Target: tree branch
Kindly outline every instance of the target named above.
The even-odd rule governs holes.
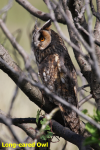
[[[49,101],[48,102],[48,98],[47,97],[43,97],[41,91],[36,87],[31,85],[28,81],[22,80],[19,85],[19,80],[20,76],[24,73],[23,72],[18,66],[12,59],[8,53],[2,45],[0,45],[0,56],[5,62],[6,63],[8,64],[10,68],[7,67],[6,64],[0,62],[0,69],[1,69],[6,73],[8,74],[10,78],[14,81],[17,86],[18,83],[19,87],[29,99],[41,108],[41,106],[43,110],[48,113],[57,106],[55,105]],[[55,114],[55,119],[57,116],[57,121],[64,125],[64,123],[60,112],[58,112],[56,116]]]
[[[95,121],[89,117],[85,115],[74,106],[66,101],[55,94],[51,94],[53,93],[47,88],[43,85],[39,83],[40,84],[36,83],[27,77],[27,78],[24,76],[23,75],[21,84],[22,86],[22,83],[27,84],[29,84],[29,87],[31,84],[31,88],[30,86],[29,89],[25,89],[28,90],[32,89],[32,86],[32,85],[37,87],[45,92],[47,96],[49,96],[61,103],[68,107],[69,108],[73,110],[79,115],[90,123],[94,125],[94,126],[100,130],[100,125]],[[11,74],[12,72],[15,73],[12,69],[11,71],[11,69],[5,62],[0,59],[0,63],[2,64],[0,64],[3,70],[5,71],[3,66],[5,65],[6,69],[7,71],[7,69],[10,70]],[[36,101],[36,96],[34,102],[39,105],[40,105],[40,103]],[[24,93],[30,98],[31,95],[27,94],[26,91]],[[43,101],[41,102],[43,106],[42,105],[42,109],[46,105],[43,105]],[[18,76],[17,72],[16,75]],[[16,83],[17,85],[18,80]],[[49,101],[47,104],[50,103]],[[23,87],[24,89],[25,87],[25,86]],[[23,88],[22,91],[24,91]],[[13,75],[12,78],[13,80]],[[19,86],[20,87],[21,89],[21,86]],[[32,94],[34,93],[29,93]],[[50,107],[49,105],[48,107]],[[8,74],[9,76],[9,73]],[[50,111],[50,108],[49,109]]]
[[[85,138],[81,135],[79,135],[73,132],[67,128],[63,127],[62,125],[57,122],[53,120],[51,120],[50,123],[52,126],[52,130],[57,136],[61,137],[70,142],[76,145],[79,149],[80,150],[91,150],[93,149],[89,147],[91,146],[83,146],[83,143]],[[1,115],[0,113],[0,118],[4,118],[8,120],[9,121],[11,121],[13,125],[15,125],[19,127],[20,127],[22,128],[21,129],[25,131],[25,133],[34,139],[35,138],[35,134],[31,136],[32,135],[28,132],[30,131],[27,131],[27,128],[24,128],[26,122],[27,123],[36,123],[36,118],[10,118],[12,119],[8,118],[8,119],[4,116],[3,112]],[[0,119],[0,123],[4,123],[2,119]],[[23,124],[22,126],[20,125],[22,124],[24,123],[24,127]]]
[[[33,6],[26,0],[16,0],[17,4],[18,3],[23,7],[30,13],[34,16],[44,21],[47,21],[52,18],[50,16],[48,13],[45,13],[37,9]],[[62,16],[57,14],[57,21],[60,23],[66,24],[65,20]]]
[[[100,82],[98,82],[97,77],[95,74],[95,72],[92,72],[91,76],[92,74],[92,76],[91,80],[92,78],[91,83],[91,89],[93,96],[94,97],[97,104],[99,111],[100,109]],[[94,36],[95,40],[98,40],[99,42],[100,38],[100,22],[97,18],[96,21],[96,22],[94,30]],[[99,63],[98,67],[99,69],[98,70],[100,71],[100,47],[96,45],[95,46],[95,53],[97,57],[98,65]],[[100,0],[95,1],[97,2],[97,12],[100,13]]]

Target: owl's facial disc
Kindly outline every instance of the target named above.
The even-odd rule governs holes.
[[[39,48],[41,50],[43,50],[48,47],[48,46],[51,42],[51,35],[49,31],[43,30],[41,31],[40,32],[40,36],[38,40],[40,41],[39,45],[40,43]]]
[[[48,46],[51,42],[51,31],[50,27],[51,25],[51,21],[50,20],[46,22],[40,29],[35,25],[33,33],[33,36],[32,41],[34,49],[44,50],[44,49],[48,47]]]

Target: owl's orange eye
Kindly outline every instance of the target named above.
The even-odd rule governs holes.
[[[40,40],[41,41],[43,42],[45,40],[44,37],[41,37]]]

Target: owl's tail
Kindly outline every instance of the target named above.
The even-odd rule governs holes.
[[[80,133],[80,120],[77,114],[77,113],[70,109],[65,106],[64,106],[60,104],[59,103],[59,107],[62,115],[65,123],[65,127],[69,127],[72,131],[78,134]]]

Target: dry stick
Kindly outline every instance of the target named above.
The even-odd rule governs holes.
[[[53,95],[52,94],[46,87],[39,83],[39,84],[32,81],[32,80],[25,78],[23,78],[27,81],[28,81],[33,85],[37,87],[38,87],[46,92],[46,93],[60,102],[72,109],[82,117],[87,120],[99,129],[100,129],[100,125],[98,124],[93,120],[87,116],[86,116],[78,110],[76,109],[78,108],[76,108],[70,104],[66,102],[61,98],[57,97],[59,96]],[[5,28],[5,24],[3,23],[1,19],[0,20],[0,27],[1,25],[3,30],[4,29],[5,34],[7,34],[9,39],[10,39],[12,43],[16,48],[20,50],[20,52],[22,55],[22,57],[23,55],[26,60],[27,58],[27,56],[24,50],[20,47],[18,43],[17,44],[15,40],[12,40],[12,38],[13,38],[11,34],[9,34],[9,30],[8,32],[7,28]],[[3,61],[4,64],[4,61],[0,59],[1,63]]]
[[[76,109],[75,107],[70,105],[70,104],[66,102],[62,99],[55,95],[52,95],[52,93],[44,86],[39,83],[39,85],[37,82],[37,84],[32,81],[29,79],[27,80],[26,78],[24,79],[32,83],[32,85],[39,87],[39,88],[44,90],[46,93],[52,97],[53,96],[53,98],[54,98],[65,105],[72,109],[76,112],[82,117],[87,120],[94,125],[99,129],[100,129],[100,125],[98,124],[93,120],[91,122],[91,118],[88,118],[88,116],[83,116],[85,115],[78,110],[77,111],[77,107]],[[1,59],[1,61],[2,61],[2,60]]]
[[[15,48],[16,48],[21,55],[24,60],[24,63],[27,65],[25,65],[28,69],[29,63],[29,59],[27,54],[22,47],[18,44],[16,40],[7,28],[4,22],[0,19],[0,26],[3,31],[13,46]],[[11,105],[8,112],[8,115],[10,115],[10,109],[12,108],[13,104],[14,101],[17,95],[18,87],[15,91],[14,95],[12,99]]]
[[[53,129],[53,133],[55,130],[55,132],[58,136],[62,137],[66,140],[74,144],[80,148],[83,140],[85,139],[82,137],[82,136],[75,133],[71,131],[67,128],[65,128],[60,124],[57,122],[53,120],[51,120]],[[31,136],[23,127],[23,125],[21,125],[23,122],[26,127],[27,130],[27,124],[25,123],[36,123],[36,118],[11,118],[12,122],[12,124],[16,126],[21,127],[21,129],[25,131],[26,132],[28,136],[32,137],[32,139],[34,139],[34,135]],[[0,115],[4,116],[6,117],[7,115],[2,111],[0,111]],[[0,120],[0,123],[2,123],[2,120]],[[57,129],[58,126],[58,131]],[[60,133],[59,131],[60,129]]]
[[[50,14],[49,13],[45,13],[39,10],[33,6],[26,0],[16,0],[17,4],[18,3],[23,7],[30,13],[34,16],[44,21],[49,21],[47,20],[51,19]],[[66,24],[65,20],[60,14],[60,18],[59,15],[57,15],[57,21],[61,23]]]
[[[31,5],[27,0],[22,0],[24,1],[20,0],[16,0],[16,2],[17,2],[22,6],[28,11],[31,12],[31,11],[34,12],[34,13],[32,13],[33,15],[39,18],[42,20],[44,19],[40,18],[41,17],[41,13],[40,16],[38,13],[38,16],[35,15],[37,14],[33,14],[38,12],[36,11],[40,11],[38,10]],[[72,47],[84,57],[86,57],[86,55],[85,55],[81,52],[80,51],[80,50],[77,46],[64,36],[64,34],[60,32],[60,29],[59,27],[59,31],[61,34],[62,38]],[[53,18],[51,18],[49,13],[49,16],[50,17],[45,18],[44,22],[45,21],[46,21]],[[60,22],[59,20],[58,22]],[[45,1],[46,3],[46,0]],[[53,20],[52,19],[52,21],[53,21]]]
[[[5,114],[2,110],[0,110],[0,115],[6,119],[8,119],[11,122],[11,126],[12,124],[16,126],[17,126],[22,129],[29,136],[34,140],[35,139],[35,135],[32,134],[29,130],[29,128],[28,125],[26,124],[25,123],[30,123],[28,121],[27,122],[24,122],[24,118],[8,118],[8,114]],[[0,120],[0,123],[3,123],[3,121],[2,120]],[[33,123],[36,123],[36,118],[35,121]],[[20,120],[22,120],[22,123],[21,122]],[[12,117],[11,115],[10,117]],[[24,123],[24,124],[21,124]],[[28,118],[29,119],[29,118]],[[27,119],[26,119],[27,120]],[[32,122],[31,123],[32,123]]]
[[[90,34],[78,23],[74,23],[76,24],[78,29],[82,31],[87,35],[90,37]],[[94,39],[94,37],[92,35],[93,40],[95,43],[96,44],[99,46],[100,46],[100,42]]]
[[[12,77],[12,75],[14,75],[14,78],[16,76],[18,78],[18,76],[20,76],[20,74],[19,73],[22,73],[20,71],[18,71],[18,69],[17,69],[18,66],[14,65],[13,66],[11,65],[11,67],[10,67],[10,65],[7,65],[5,62],[6,60],[4,59],[5,61],[4,61],[1,59],[1,62],[3,61],[4,62],[3,64],[1,63],[1,66],[2,66],[7,69],[6,70],[8,70],[8,73],[11,72],[11,74],[12,74],[11,77]],[[28,88],[28,93],[33,94],[29,92],[29,90],[32,90],[32,85],[30,83],[28,83],[29,82],[23,79],[22,79],[22,84],[25,83],[25,82],[28,83],[28,85],[31,85],[31,86],[28,86],[27,88]],[[3,55],[5,53],[1,51],[1,57],[2,57],[2,55],[5,56]],[[49,104],[48,109],[49,109],[50,106],[52,107],[52,105],[51,104]],[[17,81],[12,78],[15,81],[15,83],[17,83]],[[26,84],[25,84],[25,87],[22,88],[26,88]],[[40,103],[36,102],[37,105]],[[32,100],[32,97],[30,98]],[[37,100],[39,101],[37,97]],[[13,68],[12,70],[11,67]],[[7,62],[9,64],[9,62]],[[10,64],[12,63],[10,62]],[[16,72],[17,70],[18,72]],[[29,94],[28,95],[30,97]],[[48,103],[46,103],[48,105]],[[49,111],[47,110],[47,112]],[[82,128],[84,128],[83,126]],[[23,90],[23,89],[21,88]],[[35,89],[33,88],[33,89]],[[27,93],[26,94],[27,95]],[[2,49],[2,48],[1,48]],[[5,58],[5,57],[4,57]],[[14,68],[13,67],[14,67]],[[14,69],[14,70],[13,69]],[[15,70],[15,71],[14,71]],[[6,73],[7,73],[7,72]],[[19,72],[19,73],[18,73]],[[18,79],[17,79],[18,80]],[[27,91],[27,90],[26,90]],[[46,102],[46,101],[45,101]],[[42,103],[42,102],[41,102]],[[45,106],[46,107],[46,106]]]
[[[8,111],[8,116],[10,116],[11,110],[12,110],[13,104],[16,98],[18,93],[18,86],[16,86],[14,92],[13,96],[11,101],[11,104]],[[21,31],[20,29],[17,30],[13,33],[13,36],[15,33],[18,33],[18,36],[16,38],[17,41],[19,41],[21,36],[19,35],[23,33]],[[16,56],[16,58],[18,63],[19,61]],[[14,55],[16,51],[14,51]],[[20,79],[19,79],[20,80]],[[19,82],[20,82],[20,81]]]
[[[48,98],[44,96],[43,98],[41,91],[39,90],[40,89],[33,86],[29,83],[27,81],[23,82],[25,81],[21,81],[19,86],[22,91],[24,92],[29,99],[41,108],[41,104],[42,105],[44,106],[42,107],[44,111],[48,113],[57,106],[55,105],[49,101],[48,102]],[[3,64],[0,63],[0,67],[5,73],[9,75],[9,77],[16,83],[14,84],[18,84],[18,81],[21,75],[25,74],[20,68],[12,59],[8,53],[7,50],[5,50],[3,46],[0,45],[0,56],[14,71],[18,73],[18,75],[17,75],[10,70]],[[62,124],[63,124],[63,120],[61,115],[59,111],[58,113],[59,114],[55,116],[55,119]]]
[[[52,14],[51,17],[51,18],[53,21],[57,30],[60,35],[64,40],[65,41],[73,48],[85,58],[89,60],[89,62],[93,67],[93,62],[86,56],[88,55],[84,55],[83,52],[81,52],[79,48],[72,42],[68,39],[66,37],[61,30],[57,22],[53,11],[51,6],[50,4],[51,9],[50,9]],[[59,7],[61,12],[64,16],[66,20],[66,22],[72,29],[77,36],[79,35],[80,36],[79,32],[77,35],[78,30],[77,32],[76,28],[74,28],[72,24],[71,23],[67,17],[66,19],[66,14],[63,12],[61,6],[60,8],[60,4]],[[90,51],[91,50],[87,44],[86,45],[88,46],[88,50]],[[48,1],[46,3],[50,2],[47,0],[44,1]],[[56,4],[58,5],[57,1]],[[83,43],[85,42],[86,43],[83,39],[84,42]],[[75,31],[73,30],[75,29]]]
[[[90,0],[90,5],[92,13],[100,22],[100,13],[95,11],[92,1],[93,0]]]
[[[73,6],[74,1],[71,1],[71,5],[69,3],[68,7],[69,5],[69,9],[67,8],[65,12],[66,12],[66,14],[73,25],[74,27],[76,22],[76,21],[87,27],[86,21],[83,15],[83,18],[80,14],[81,13],[79,9],[81,7],[83,6],[81,2],[80,4],[80,1],[75,1],[75,6],[73,7],[71,7],[72,4]],[[81,70],[81,72],[85,78],[88,82],[88,83],[92,82],[90,81],[91,69],[91,63],[87,60],[89,59],[84,59],[84,57],[83,57],[73,49],[74,54],[77,62]],[[70,37],[73,42],[77,44],[77,45],[80,49],[81,52],[82,50],[82,45],[79,40],[76,36],[72,29],[71,30],[70,26],[68,26]],[[81,32],[83,37],[84,37],[85,41],[88,41],[88,36],[85,35],[84,32]],[[78,13],[78,14],[75,14],[75,9]],[[78,7],[79,5],[80,7]],[[78,17],[79,14],[79,18]],[[81,16],[82,18],[80,18]]]
[[[89,86],[91,85],[87,84],[85,85],[84,85],[80,87],[78,87],[77,91],[78,89],[78,92],[82,90],[87,87],[91,87]]]
[[[71,23],[67,16],[64,12],[59,4],[60,3],[58,3],[54,0],[53,0],[58,6],[60,10],[66,21],[66,22],[71,28],[81,42],[85,48],[89,53],[90,54],[92,59],[97,65],[96,64],[95,68],[93,62],[90,62],[89,60],[89,62],[92,66],[94,70],[95,70],[99,80],[100,78],[100,73],[97,60],[96,61],[96,56],[94,56],[91,50],[91,49],[82,37],[78,31]],[[50,11],[51,10],[52,15],[51,16],[52,20],[53,20],[56,27],[59,33],[60,35],[61,33],[61,37],[62,36],[61,32],[59,32],[59,29],[55,16],[51,6],[49,2],[49,0],[47,0],[47,1],[49,5],[48,7]]]
[[[51,1],[50,2],[54,9],[57,9],[56,5]],[[46,0],[43,0],[46,5],[47,5]]]
[[[17,43],[16,39],[15,39],[7,28],[4,22],[0,19],[0,26],[2,30],[9,40],[13,46],[15,48],[16,48],[21,55],[24,60],[24,63],[28,58],[28,56],[22,47]]]
[[[13,96],[11,102],[8,112],[8,115],[9,117],[13,106],[13,104],[17,96],[18,92],[18,86],[15,87],[17,88],[15,88]]]
[[[30,3],[25,0],[21,1],[22,0],[16,0],[16,2],[17,2],[21,5],[32,14],[37,17],[43,20],[44,20],[44,18],[47,18],[45,20],[48,20],[50,18],[50,14],[48,18],[47,16],[48,16],[46,13],[46,17],[43,16],[45,16],[43,12],[43,15],[42,12],[33,7]],[[87,56],[83,56],[82,53],[78,51],[80,50],[73,44],[71,46],[80,53],[81,53],[82,56],[85,57]],[[67,40],[65,36],[63,36],[64,40],[69,44],[70,44],[72,43],[68,40]],[[90,49],[89,47],[85,42],[85,47],[89,50],[87,51],[91,51],[91,47]],[[70,22],[71,29],[72,28],[73,30],[73,27]],[[97,72],[98,78],[100,74],[99,73],[99,72]],[[75,30],[76,35],[77,35],[77,31],[76,33],[77,30]],[[38,14],[38,10],[40,13],[41,14]],[[84,39],[83,41],[83,46],[84,44]],[[61,21],[62,22],[63,24],[63,21]],[[62,18],[60,19],[62,20]],[[96,70],[98,71],[98,69]],[[79,37],[79,34],[78,35]],[[82,41],[82,38],[81,39]]]
[[[50,17],[49,13],[45,13],[39,10],[33,6],[26,0],[16,0],[16,2],[20,4],[22,6],[34,16],[39,18],[43,20],[44,21],[46,21],[50,19]]]
[[[93,40],[92,36],[93,38],[92,25],[92,18],[91,13],[89,7],[89,3],[87,3],[87,0],[83,0],[85,1],[87,14],[88,20],[88,29],[90,36],[89,37],[91,48],[91,52],[90,56],[92,57],[92,60],[94,60],[94,68],[97,68],[93,70],[96,70],[98,71],[96,72],[100,72],[98,65],[97,57],[96,57],[94,44]],[[99,70],[97,70],[97,69],[98,69]]]
[[[83,99],[79,101],[78,105],[78,109],[79,108],[86,102],[90,99],[92,98],[92,94],[89,95]]]
[[[7,118],[4,116],[3,117],[0,113],[0,121],[2,121],[2,123],[6,125],[15,139],[18,143],[23,143],[17,136],[14,131],[12,127],[11,126],[12,122],[11,124],[11,119]],[[22,147],[26,150],[28,150],[28,148],[26,147]]]
[[[24,126],[20,124],[16,124],[16,126],[17,126],[24,130],[27,134],[28,135],[34,140],[35,139],[39,138],[44,132],[46,127],[49,123],[50,119],[52,119],[52,118],[59,109],[60,108],[54,108],[50,113],[45,116],[46,120],[47,121],[43,124],[38,133],[35,134],[37,135],[33,135],[28,131],[27,130]]]
[[[53,120],[51,120],[53,132],[55,132],[57,136],[61,137],[70,142],[74,144],[80,149],[81,149],[82,144],[84,140],[84,137],[81,135],[79,135],[73,132],[67,128],[63,127],[62,125],[57,122]],[[36,123],[36,118],[11,118],[12,122],[12,124],[19,127],[24,131],[25,131],[27,135],[29,135],[33,140],[35,137],[35,135],[32,135],[28,130],[27,132],[27,127],[26,129],[22,127],[25,127],[19,123],[24,123],[26,125],[25,123]],[[0,111],[0,115],[4,116],[5,118],[5,113],[1,112]],[[0,122],[1,123],[3,123],[1,119]],[[89,146],[83,146],[86,148]],[[25,119],[27,120],[24,122],[23,121]],[[22,120],[22,122],[19,121]]]
[[[10,32],[7,28],[4,23],[2,22],[1,26],[5,34],[6,34],[7,37],[8,35],[12,36]],[[30,65],[27,65],[27,69],[28,71],[31,72],[32,75],[32,72],[33,71]],[[25,63],[27,60],[26,60],[27,54],[25,52],[23,48],[24,55],[23,54],[22,55],[24,57]],[[13,43],[13,39],[15,38],[13,37],[9,39],[11,43]],[[17,50],[22,53],[22,49],[19,49],[19,47],[17,47]],[[73,43],[70,42],[71,45],[71,47]],[[75,45],[74,48],[78,48]],[[36,80],[37,81],[36,76],[34,77]],[[18,43],[16,42],[16,45],[18,45]],[[68,42],[69,40],[66,41]],[[79,52],[79,53],[81,53]],[[65,38],[66,38],[66,37]],[[25,57],[24,56],[25,56]]]
[[[13,0],[9,0],[8,4],[1,9],[0,11],[0,15],[3,13],[7,12],[12,6],[13,4]]]
[[[26,81],[30,83],[34,86],[35,86],[44,91],[45,91],[45,93],[49,96],[53,98],[59,102],[63,104],[69,108],[73,110],[79,115],[90,123],[92,124],[100,130],[100,125],[95,121],[91,118],[85,115],[74,106],[69,103],[66,101],[64,100],[66,99],[63,99],[56,95],[51,92],[50,90],[40,83],[36,83],[27,77],[24,77],[23,75],[22,80],[22,81]],[[19,74],[17,73],[10,67],[5,63],[5,61],[0,58],[0,62],[2,63],[14,73],[17,75]]]
[[[81,81],[82,81],[82,85],[86,84],[85,83],[85,81],[81,74],[77,69],[76,72],[78,76],[79,76]],[[80,100],[82,98],[85,97],[85,90],[83,91],[84,90],[80,90],[79,97]],[[76,90],[79,91],[79,88]]]
[[[33,80],[38,81],[37,75],[36,74],[32,68],[30,64],[29,57],[28,56],[22,47],[17,43],[15,39],[7,28],[6,26],[0,18],[0,25],[3,31],[10,41],[13,46],[14,47],[15,47],[24,59],[26,69],[29,71],[33,79]],[[78,52],[84,57],[88,57],[87,56],[83,54],[84,53],[80,51],[79,48],[68,39],[63,35],[63,33],[62,34],[60,28],[59,29],[60,31],[59,31],[62,35],[62,36],[66,42]]]
[[[38,79],[37,75],[32,68],[30,62],[29,57],[27,53],[25,51],[17,42],[15,38],[14,36],[13,38],[13,36],[8,29],[3,21],[0,19],[0,26],[2,30],[9,40],[14,48],[16,48],[21,55],[24,60],[26,70],[29,71],[33,79],[33,80],[38,81]]]

